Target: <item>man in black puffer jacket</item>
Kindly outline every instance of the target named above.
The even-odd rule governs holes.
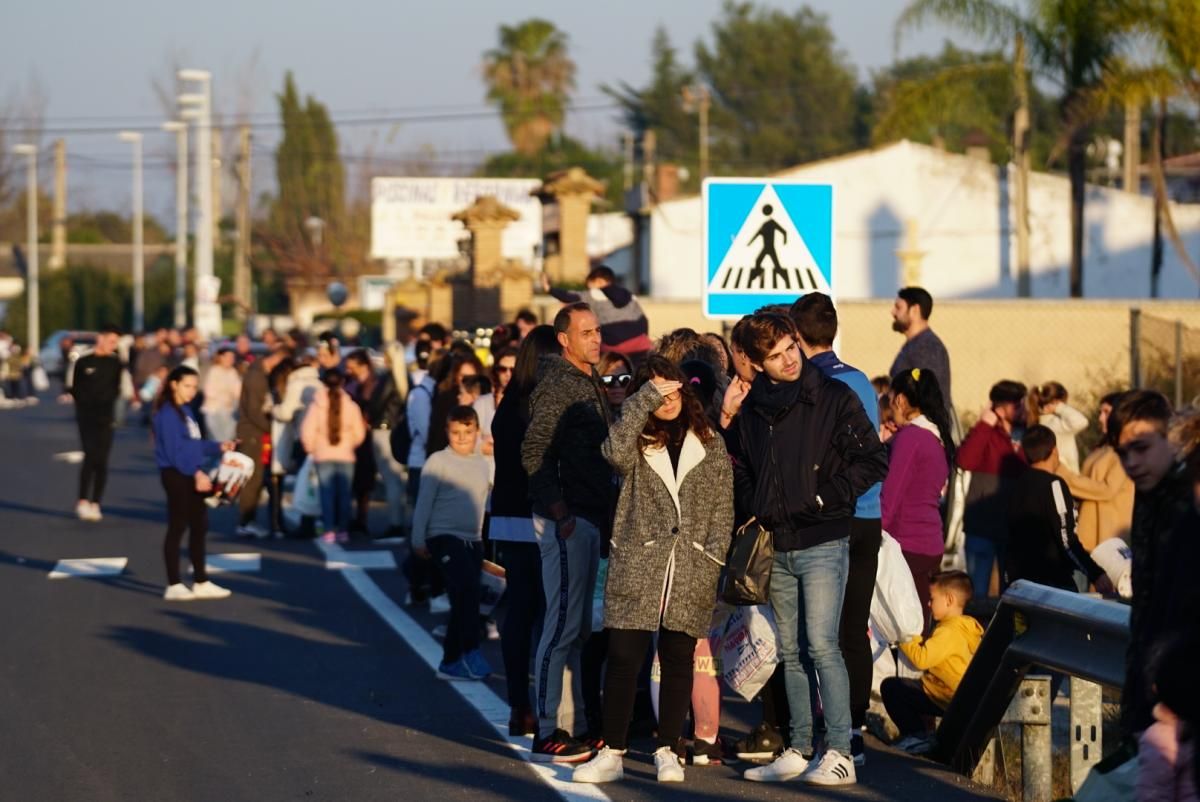
[[[575,303],[561,308],[553,323],[563,354],[544,357],[539,367],[538,381],[530,401],[530,423],[522,447],[522,463],[528,475],[535,531],[540,543],[546,610],[542,637],[536,655],[536,714],[540,721],[531,756],[534,761],[573,763],[590,758],[592,750],[556,726],[562,691],[563,666],[570,661],[573,675],[580,670],[581,651],[590,634],[593,593],[598,568],[601,539],[607,537],[613,497],[612,470],[600,451],[610,423],[607,401],[594,366],[600,361],[600,324],[587,304]]]
[[[825,376],[801,354],[791,319],[779,314],[756,314],[739,333],[739,349],[747,355],[758,374],[730,434],[736,496],[741,519],[753,516],[773,534],[775,556],[769,592],[780,635],[780,649],[791,716],[791,748],[769,765],[746,771],[747,780],[786,781],[799,777],[811,784],[844,785],[857,781],[851,753],[849,680],[839,644],[839,626],[849,562],[849,534],[858,496],[885,477],[888,457],[856,393],[846,384]],[[813,746],[813,718],[809,695],[811,683],[818,677],[826,725],[826,750],[818,765],[808,768]]]

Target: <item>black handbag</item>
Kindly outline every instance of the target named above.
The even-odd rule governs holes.
[[[737,606],[748,606],[764,604],[769,601],[769,584],[774,555],[772,534],[758,523],[756,519],[752,519],[737,530],[727,562],[722,596],[725,602]]]

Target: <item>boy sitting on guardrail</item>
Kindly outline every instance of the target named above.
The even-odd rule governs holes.
[[[928,640],[919,636],[898,646],[900,650],[923,675],[920,680],[896,677],[883,680],[880,691],[886,711],[899,730],[900,738],[895,745],[899,748],[914,754],[928,752],[931,746],[923,719],[942,715],[949,704],[982,638],[983,629],[977,620],[964,614],[964,607],[973,595],[973,584],[968,574],[962,571],[945,571],[934,575],[931,579],[929,606],[937,625]]]

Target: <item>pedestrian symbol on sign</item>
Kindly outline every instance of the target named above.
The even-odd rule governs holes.
[[[712,178],[705,186],[705,262],[707,270],[705,312],[712,317],[740,316],[767,304],[790,303],[798,296],[815,290],[831,294],[832,188],[827,186]]]

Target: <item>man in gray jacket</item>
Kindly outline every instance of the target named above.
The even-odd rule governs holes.
[[[522,446],[522,463],[528,475],[535,529],[540,545],[546,606],[545,620],[535,662],[536,704],[539,726],[531,754],[534,761],[572,763],[589,759],[593,750],[557,726],[558,709],[563,693],[563,667],[570,661],[573,676],[579,676],[582,648],[590,633],[593,592],[597,574],[601,538],[608,529],[613,492],[612,470],[600,451],[610,423],[607,401],[594,366],[600,361],[601,334],[598,319],[586,304],[576,303],[562,307],[553,323],[563,352],[542,358],[537,385],[531,397],[531,421]]]

